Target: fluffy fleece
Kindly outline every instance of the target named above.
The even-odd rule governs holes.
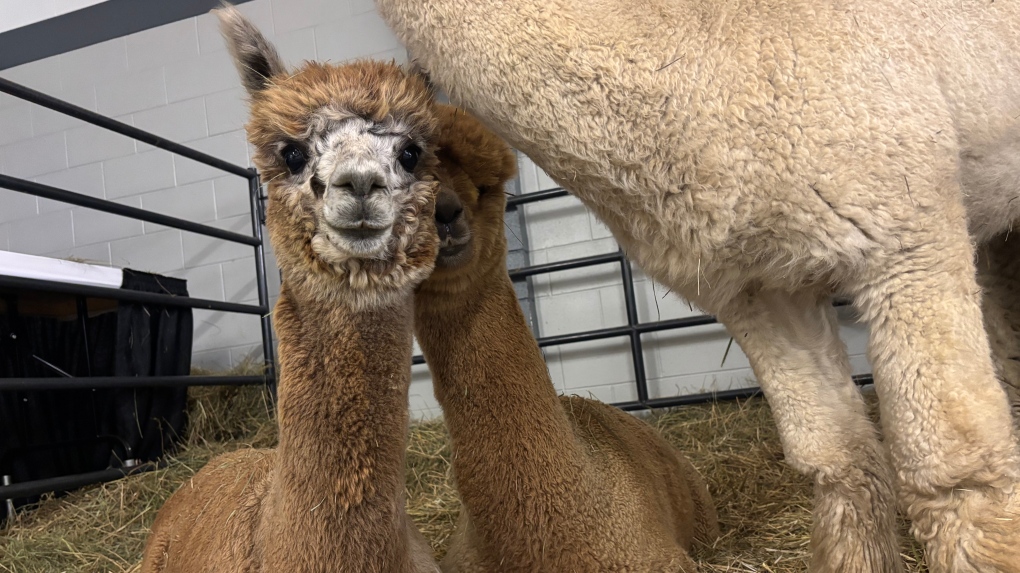
[[[452,439],[452,468],[463,511],[442,567],[447,573],[628,571],[633,572],[692,572],[698,570],[688,553],[695,542],[710,543],[718,534],[717,515],[703,479],[686,458],[646,424],[613,407],[580,397],[558,397],[540,350],[526,322],[506,268],[507,245],[504,230],[505,182],[515,174],[513,156],[507,145],[464,111],[440,106],[439,146],[441,193],[456,193],[470,232],[469,257],[455,257],[456,265],[438,264],[436,272],[419,287],[416,299],[416,335],[432,371],[434,388]]]
[[[926,544],[932,571],[1020,571],[1020,468],[1006,394],[997,382],[982,321],[972,241],[1000,236],[1020,215],[1020,34],[1020,4],[979,0],[861,0],[856,2],[784,0],[655,0],[638,5],[622,0],[525,0],[495,4],[465,0],[376,0],[381,13],[433,81],[592,208],[642,269],[720,319],[745,351],[774,411],[788,462],[817,480],[812,567],[816,571],[895,571],[902,567],[893,535],[896,500],[912,521],[912,533]],[[869,352],[880,398],[885,444],[866,417],[829,302],[834,293],[850,297],[871,329]]]
[[[313,64],[288,75],[270,45],[234,8],[218,13],[241,75],[252,96],[252,119],[248,129],[259,171],[268,176],[269,202],[267,225],[283,275],[280,297],[272,315],[279,339],[279,445],[277,449],[240,451],[214,458],[167,501],[157,516],[143,557],[142,572],[267,572],[312,573],[335,570],[398,573],[438,572],[430,547],[407,516],[404,506],[404,475],[413,320],[413,287],[431,272],[438,247],[433,212],[436,183],[424,177],[434,166],[432,132],[436,126],[426,85],[389,64],[365,63],[333,67]],[[314,179],[322,175],[325,158],[313,156],[312,138],[327,142],[353,117],[367,118],[423,146],[416,174],[378,169],[375,174],[397,214],[381,252],[370,260],[351,254],[329,237],[326,226],[347,224],[343,217],[324,217],[328,203],[353,191],[334,184],[344,167],[329,170],[324,192],[315,191]],[[385,136],[357,132],[350,141],[370,144]],[[298,148],[309,161],[294,161]],[[395,155],[391,148],[383,154],[388,163]],[[363,209],[372,196],[367,192],[361,200]]]

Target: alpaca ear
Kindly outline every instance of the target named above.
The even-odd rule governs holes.
[[[428,72],[417,60],[413,59],[406,65],[407,72],[411,75],[418,76],[423,81],[430,91],[435,92],[437,91]]]
[[[272,77],[286,73],[286,69],[276,50],[250,21],[245,18],[236,8],[224,2],[223,7],[212,11],[219,17],[221,31],[245,87],[249,94],[253,96],[267,87]]]

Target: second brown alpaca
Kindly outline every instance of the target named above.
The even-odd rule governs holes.
[[[697,568],[687,553],[695,541],[710,542],[718,535],[717,515],[704,482],[692,465],[648,425],[612,407],[580,397],[558,397],[540,351],[526,323],[507,271],[503,215],[506,203],[503,185],[515,173],[515,160],[507,145],[465,112],[446,106],[440,108],[441,193],[436,205],[441,247],[435,273],[420,287],[416,299],[416,333],[432,373],[435,390],[452,438],[454,477],[463,506],[459,524],[441,568],[448,573],[543,571],[559,573],[692,571]]]

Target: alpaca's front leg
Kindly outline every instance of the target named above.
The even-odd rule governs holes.
[[[988,341],[983,326],[971,249],[962,215],[954,218],[948,214],[925,222],[914,218],[914,224],[934,232],[875,259],[875,268],[864,276],[855,299],[871,325],[870,354],[881,405],[882,420],[899,479],[901,504],[912,521],[912,533],[927,545],[929,566],[933,572],[1020,572],[1020,470],[1006,394],[994,376]]]
[[[788,464],[815,479],[815,500],[811,566],[812,572],[869,573],[902,571],[895,531],[895,498],[889,465],[875,428],[866,415],[864,401],[852,381],[846,349],[839,337],[837,317],[827,296],[806,292],[793,295],[774,291],[761,291],[739,297],[718,314],[749,358],[774,414]]]

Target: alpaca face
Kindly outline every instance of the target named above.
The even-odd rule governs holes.
[[[291,260],[305,274],[312,269],[324,279],[347,278],[350,286],[375,288],[381,278],[396,285],[415,281],[421,273],[432,269],[422,257],[411,256],[422,249],[423,241],[434,242],[435,229],[430,220],[436,185],[429,177],[428,164],[435,162],[428,141],[418,136],[405,124],[390,118],[377,122],[328,107],[310,116],[303,140],[280,132],[266,149],[257,149],[256,163],[263,173],[274,173],[269,192],[269,229],[282,267]]]
[[[274,49],[257,30],[233,8],[218,10],[222,30],[250,98],[250,119],[246,127],[254,161],[268,187],[267,225],[278,263],[290,288],[302,288],[315,297],[341,295],[356,305],[375,304],[412,287],[428,276],[434,266],[437,240],[433,216],[436,187],[434,150],[436,123],[432,93],[420,77],[407,73],[394,64],[364,61],[338,66],[309,62],[293,73],[287,72]]]
[[[440,121],[438,178],[440,186],[436,204],[435,216],[440,246],[433,278],[437,283],[447,279],[459,279],[502,262],[505,257],[505,245],[503,215],[507,203],[503,186],[515,173],[515,161],[509,146],[463,110],[441,104],[437,109]]]
[[[469,263],[473,259],[474,247],[472,224],[474,216],[473,209],[477,207],[478,190],[467,176],[456,177],[447,172],[443,172],[440,177],[440,188],[437,198],[435,217],[439,241],[439,250],[436,263],[438,269],[455,269]],[[465,204],[469,207],[466,211]]]
[[[280,142],[276,146],[288,170],[275,194],[285,201],[289,199],[297,208],[312,210],[305,216],[315,222],[311,245],[323,260],[339,263],[348,258],[380,258],[392,253],[393,242],[399,242],[395,223],[413,194],[412,185],[420,180],[416,169],[421,158],[424,142],[415,141],[406,126],[397,124],[382,124],[355,117],[333,121],[321,118],[315,122],[326,126],[321,133],[317,133],[307,142]]]

